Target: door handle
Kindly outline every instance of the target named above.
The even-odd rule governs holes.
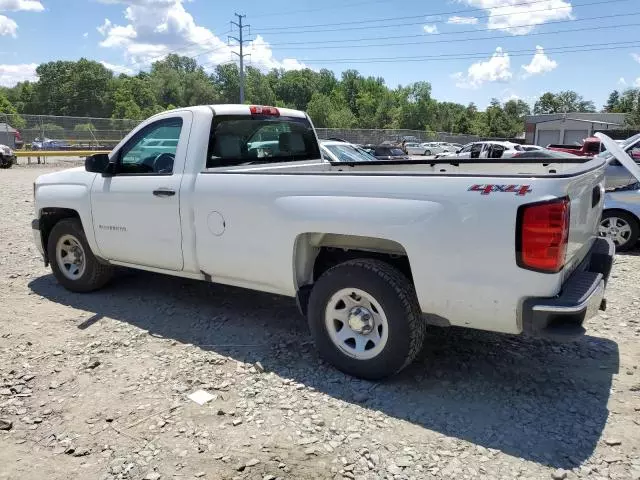
[[[153,195],[155,196],[162,197],[170,197],[175,195],[177,193],[173,190],[163,189],[158,189],[153,191]]]

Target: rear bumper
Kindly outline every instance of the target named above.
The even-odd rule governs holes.
[[[605,289],[612,267],[615,254],[615,246],[608,238],[597,238],[588,254],[580,266],[565,282],[559,295],[552,298],[529,298],[524,301],[522,314],[523,324],[523,333],[534,336],[562,340],[569,340],[583,335],[585,331],[583,325],[584,321],[596,315],[599,309],[606,309],[606,303],[604,299]]]

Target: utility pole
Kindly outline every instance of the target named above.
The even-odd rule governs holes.
[[[245,82],[244,69],[244,58],[249,55],[244,53],[244,43],[249,41],[244,39],[244,29],[250,27],[250,25],[244,25],[243,20],[247,15],[234,14],[237,18],[239,22],[230,22],[238,28],[239,32],[239,38],[231,36],[230,38],[238,42],[239,48],[239,53],[233,52],[235,54],[239,56],[240,63],[239,70],[239,79],[240,99],[240,103],[243,104],[244,102],[244,86]]]

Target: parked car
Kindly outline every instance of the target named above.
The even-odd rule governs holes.
[[[437,157],[444,158],[453,157],[463,159],[490,159],[509,158],[518,153],[524,151],[520,145],[515,143],[503,141],[480,141],[467,144],[461,149],[456,152],[452,152],[443,154]]]
[[[428,153],[425,155],[436,155],[451,151],[453,149],[448,145],[436,142],[429,142],[422,144],[425,148]]]
[[[378,160],[409,160],[410,158],[401,148],[396,146],[390,145],[380,145],[375,148],[374,155]]]
[[[295,298],[308,323],[320,356],[346,373],[368,379],[388,378],[410,364],[420,351],[428,323],[558,339],[574,338],[584,334],[583,322],[604,307],[603,296],[615,254],[611,240],[597,237],[602,210],[605,162],[601,159],[568,159],[559,165],[562,175],[549,172],[542,162],[521,164],[500,160],[480,165],[468,159],[454,166],[443,160],[438,166],[407,160],[392,162],[359,162],[346,166],[323,161],[310,118],[305,113],[283,108],[242,105],[192,106],[160,113],[140,123],[108,154],[88,156],[85,166],[41,175],[34,183],[35,218],[32,224],[34,242],[59,284],[74,292],[90,292],[106,286],[117,266],[242,287]],[[178,140],[174,151],[148,149],[148,157],[129,154],[162,131],[162,138]],[[247,147],[267,132],[279,132],[277,154],[270,157]],[[470,238],[481,238],[481,248],[468,248]]]
[[[562,151],[579,156],[594,156],[599,154],[603,151],[603,147],[600,141],[597,137],[590,137],[585,139],[581,145],[555,144],[551,144],[546,147],[548,149],[558,151]]]
[[[408,155],[417,155],[428,156],[433,154],[432,149],[427,146],[429,144],[419,143],[405,143],[405,149]]]
[[[635,179],[630,173],[620,162],[616,160],[615,156],[607,150],[606,150],[598,156],[608,162],[606,173],[606,189],[613,189],[635,183]],[[636,163],[640,163],[640,133],[622,141],[617,143]]]
[[[617,251],[627,251],[635,247],[638,241],[640,233],[640,182],[606,192],[605,197],[604,211],[600,222],[599,233],[601,236],[610,238],[614,242]]]
[[[31,144],[31,148],[34,150],[62,150],[69,149],[70,145],[68,142],[61,140],[48,139],[48,138],[41,139],[37,137]]]
[[[5,169],[11,168],[15,164],[17,163],[17,158],[14,151],[10,147],[6,145],[0,145],[0,168]]]
[[[341,141],[320,140],[320,148],[322,156],[327,161],[336,163],[343,162],[369,162],[378,160],[375,157],[362,148],[352,144]]]

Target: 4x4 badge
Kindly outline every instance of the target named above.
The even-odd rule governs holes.
[[[513,193],[518,196],[523,196],[527,194],[533,192],[529,185],[473,185],[467,190],[470,191],[479,192],[483,195],[488,195],[493,192],[509,193]]]

